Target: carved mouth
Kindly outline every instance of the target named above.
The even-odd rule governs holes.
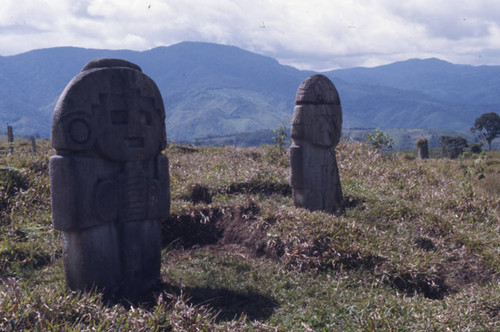
[[[132,148],[144,148],[145,144],[144,139],[143,137],[129,137],[124,139],[127,145],[127,147]]]

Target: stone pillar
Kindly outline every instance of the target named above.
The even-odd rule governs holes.
[[[14,148],[13,145],[14,139],[13,130],[12,126],[8,125],[7,126],[7,131],[8,149],[8,153],[13,153]]]
[[[291,128],[292,144],[290,148],[290,163],[291,167],[290,182],[294,202],[296,207],[303,207],[313,211],[318,210],[334,213],[342,208],[342,190],[337,166],[335,148],[341,138],[342,112],[339,96],[334,84],[324,75],[315,75],[308,78],[299,86],[296,97],[296,103]]]
[[[30,139],[31,141],[32,153],[35,154],[37,153],[36,140],[34,136],[31,136]]]
[[[161,219],[168,217],[170,206],[170,194],[168,160],[162,152],[166,147],[165,114],[163,101],[156,85],[137,65],[118,59],[101,59],[89,62],[75,78],[66,86],[55,107],[51,132],[52,145],[56,150],[56,155],[50,158],[50,176],[53,224],[55,228],[62,231],[63,245],[63,260],[66,279],[70,288],[76,290],[88,290],[95,286],[109,295],[134,298],[150,290],[160,276],[161,252]]]
[[[425,138],[420,138],[422,139],[418,139],[416,143],[417,149],[418,158],[421,159],[428,159],[429,157],[428,140]]]

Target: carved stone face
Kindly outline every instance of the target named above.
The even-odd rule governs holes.
[[[139,96],[137,90],[130,90],[129,94],[123,95],[105,94],[101,94],[99,108],[103,109],[99,114],[99,122],[100,132],[96,140],[98,150],[100,154],[107,158],[118,161],[144,160],[152,157],[161,150],[160,146],[162,141],[163,120],[160,116],[160,110],[155,109],[155,103],[153,97],[145,97]]]
[[[292,121],[291,137],[295,140],[301,140],[320,146],[327,147],[336,146],[340,140],[341,130],[341,111],[340,106],[322,104],[324,105],[296,105],[294,112],[294,117]]]
[[[325,104],[340,105],[340,101],[337,90],[333,84],[326,76],[320,74],[311,76],[304,81],[299,87],[297,91],[296,98],[296,105],[312,104],[315,105]]]
[[[82,151],[93,152],[105,159],[116,161],[132,161],[150,159],[166,147],[165,114],[161,96],[154,82],[140,71],[138,66],[121,61],[117,63],[113,59],[102,62],[89,63],[80,74],[71,81],[61,96],[56,107],[53,119],[52,134],[52,144],[59,151],[67,153]],[[100,65],[114,65],[119,66],[101,68]]]
[[[316,121],[313,122],[313,127],[310,133],[313,133],[312,142],[317,145],[322,146],[330,146],[334,145],[334,139],[333,137],[335,128],[334,123],[333,116],[333,112],[329,112],[328,107],[317,107],[316,111],[314,115],[316,117]]]

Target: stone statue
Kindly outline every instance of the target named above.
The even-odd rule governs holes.
[[[148,291],[159,278],[161,259],[161,232],[160,219],[168,217],[170,206],[170,196],[168,158],[160,152],[166,147],[165,113],[162,99],[156,84],[136,65],[120,59],[102,59],[89,62],[82,70],[66,87],[58,101],[54,112],[51,133],[52,144],[57,154],[50,158],[50,175],[53,222],[54,228],[62,231],[63,243],[63,260],[66,278],[70,288],[76,290],[88,290],[94,286],[108,294],[134,297]]]
[[[291,172],[290,181],[293,199],[296,206],[306,208],[313,211],[318,210],[334,213],[342,208],[342,192],[336,159],[335,148],[341,138],[342,112],[338,93],[333,83],[324,75],[314,75],[305,80],[298,88],[291,130],[292,144],[290,148],[290,158]]]
[[[417,152],[419,160],[420,159],[428,159],[429,157],[428,140],[425,138],[421,138],[416,141]]]

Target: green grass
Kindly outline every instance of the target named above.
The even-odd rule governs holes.
[[[29,142],[29,138],[22,136],[14,136],[14,141],[17,142]],[[1,134],[0,135],[0,143],[6,143],[7,145],[8,139],[7,135]]]
[[[429,330],[500,330],[500,257],[500,216],[500,155],[495,151],[459,160],[440,159],[416,160],[404,152],[383,155],[361,143],[341,143],[337,148],[345,205],[345,212],[337,216],[294,208],[288,183],[288,158],[286,152],[272,145],[255,148],[171,146],[165,151],[170,160],[172,203],[170,219],[163,220],[162,282],[153,295],[140,303],[106,303],[98,293],[80,294],[66,289],[62,266],[60,234],[51,227],[48,170],[48,158],[53,152],[48,141],[41,141],[38,155],[32,155],[29,144],[16,143],[15,154],[0,153],[0,330],[210,330],[286,331]]]

